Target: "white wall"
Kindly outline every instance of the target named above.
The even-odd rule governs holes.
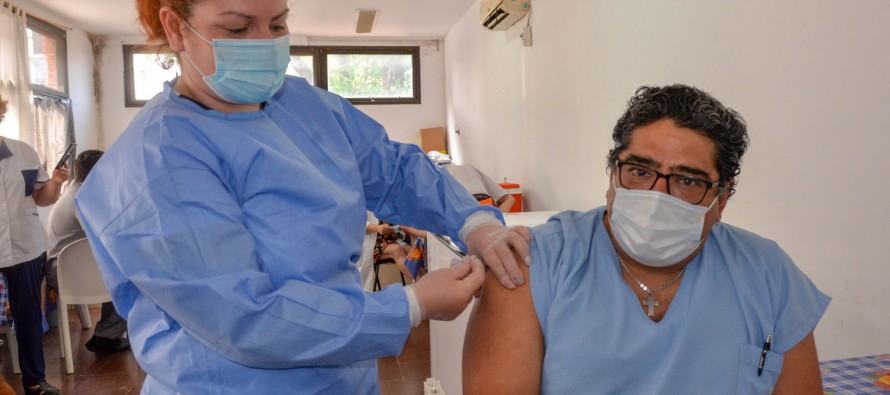
[[[820,360],[890,351],[890,287],[886,267],[889,259],[881,247],[890,236],[890,183],[886,179],[890,163],[886,150],[890,143],[890,53],[887,48],[890,31],[890,3],[883,0],[840,1],[832,0],[743,1],[677,0],[669,2],[560,0],[534,2],[534,46],[522,48],[518,25],[505,32],[487,32],[478,25],[478,0],[446,37],[446,88],[449,137],[457,160],[475,166],[497,179],[507,177],[521,184],[531,210],[589,209],[603,204],[608,183],[604,160],[611,143],[610,132],[636,87],[645,84],[686,83],[700,87],[745,115],[753,145],[744,159],[738,191],[724,213],[724,220],[776,240],[833,302],[816,331]]]
[[[311,45],[368,45],[419,46],[421,50],[421,104],[405,105],[363,105],[358,107],[383,125],[387,130],[391,139],[409,143],[420,144],[420,129],[445,125],[444,80],[444,53],[441,40],[379,41],[359,41],[327,40],[315,38],[311,40]],[[123,44],[144,44],[144,38],[140,36],[117,36],[108,38],[102,61],[102,95],[101,118],[104,131],[103,138],[103,145],[106,149],[117,139],[136,114],[140,108],[128,108],[124,106]],[[293,45],[305,45],[309,43],[306,37],[295,37],[290,40]]]
[[[101,73],[101,109],[100,113],[103,131],[101,139],[102,149],[108,149],[124,130],[142,107],[125,107],[125,101],[124,82],[123,45],[145,45],[144,36],[115,36],[113,37],[104,37],[105,45],[102,54],[100,67]]]

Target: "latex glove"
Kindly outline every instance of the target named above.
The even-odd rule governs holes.
[[[458,263],[448,268],[433,271],[426,274],[417,282],[412,285],[415,294],[419,305],[422,319],[442,320],[447,321],[453,320],[463,312],[473,297],[481,288],[484,283],[485,275],[484,265],[477,257],[467,256]]]
[[[513,252],[523,259],[525,264],[530,265],[531,261],[530,247],[531,235],[527,227],[522,226],[508,227],[498,224],[486,224],[473,229],[469,234],[465,243],[470,254],[481,256],[484,262],[493,272],[501,285],[506,288],[512,289],[519,285],[523,285],[525,281]]]

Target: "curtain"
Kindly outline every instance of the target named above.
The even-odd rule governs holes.
[[[35,89],[33,96],[34,120],[34,141],[32,145],[38,153],[38,157],[43,159],[43,164],[47,172],[52,172],[57,162],[62,156],[68,145],[75,142],[75,136],[72,119],[71,100],[49,90]],[[73,163],[76,152],[68,159],[69,169],[73,169]]]
[[[34,135],[32,131],[30,68],[30,60],[27,45],[27,19],[22,9],[7,2],[1,2],[0,7],[0,96],[9,103],[5,119],[0,125],[0,135],[22,140],[30,144],[34,143]]]

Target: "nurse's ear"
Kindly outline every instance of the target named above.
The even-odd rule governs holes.
[[[160,21],[164,28],[170,48],[175,52],[178,53],[184,50],[182,29],[186,28],[183,21],[175,11],[168,6],[164,6],[159,10]]]

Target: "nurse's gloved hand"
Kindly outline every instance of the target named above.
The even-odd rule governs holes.
[[[461,262],[448,268],[432,271],[426,274],[412,286],[418,302],[422,319],[426,319],[450,321],[454,319],[463,312],[473,297],[482,287],[485,277],[485,271],[482,263],[477,257],[469,256],[461,260]]]
[[[498,224],[486,224],[473,229],[469,234],[465,243],[470,254],[481,256],[486,266],[492,270],[501,285],[506,288],[511,289],[523,284],[525,281],[517,261],[516,256],[520,257],[527,266],[531,264],[530,244],[531,240],[531,234],[527,227],[521,226],[508,227]]]

